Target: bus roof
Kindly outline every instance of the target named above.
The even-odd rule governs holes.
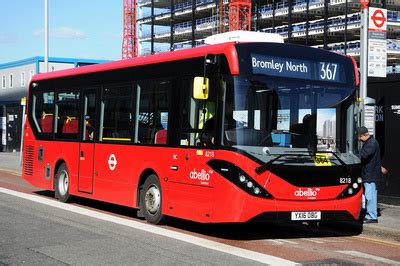
[[[32,82],[56,78],[93,73],[126,68],[145,65],[167,62],[192,58],[204,56],[208,54],[224,54],[227,56],[227,60],[230,66],[232,74],[239,74],[239,67],[236,49],[233,42],[211,45],[210,45],[162,53],[154,55],[138,57],[130,59],[121,60],[87,66],[45,73],[39,73],[33,77]]]

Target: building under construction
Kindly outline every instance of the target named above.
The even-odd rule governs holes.
[[[205,37],[218,33],[235,30],[249,30],[281,34],[285,38],[285,42],[309,45],[336,51],[358,57],[360,48],[360,5],[358,0],[289,0],[285,1],[273,0],[135,0],[124,0],[125,26],[123,51],[123,57],[129,57],[128,52],[132,55],[145,55],[203,45]],[[377,0],[369,5],[388,9],[387,31],[388,47],[388,66],[400,65],[400,0]]]

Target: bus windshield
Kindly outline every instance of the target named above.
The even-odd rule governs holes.
[[[256,153],[257,147],[267,147],[270,153],[322,151],[340,152],[345,153],[354,148],[356,136],[354,132],[355,122],[353,99],[354,88],[327,83],[303,80],[294,80],[279,78],[273,78],[260,75],[243,75],[227,77],[225,99],[223,135],[222,139],[223,145],[233,147],[247,151],[251,150]]]

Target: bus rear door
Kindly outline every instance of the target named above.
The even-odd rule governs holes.
[[[83,120],[82,141],[80,144],[79,159],[79,180],[78,191],[88,193],[93,193],[93,177],[94,153],[95,147],[94,140],[95,136],[96,108],[96,89],[85,89],[83,92]]]

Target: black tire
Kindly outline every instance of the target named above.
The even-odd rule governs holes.
[[[140,206],[141,212],[147,221],[148,223],[155,224],[162,224],[165,220],[165,215],[162,214],[162,191],[160,183],[158,177],[153,174],[148,176],[140,192]]]
[[[71,201],[72,197],[69,192],[69,183],[70,183],[68,170],[65,164],[66,163],[62,163],[59,167],[55,176],[54,184],[55,188],[55,197],[60,201],[65,203]]]

